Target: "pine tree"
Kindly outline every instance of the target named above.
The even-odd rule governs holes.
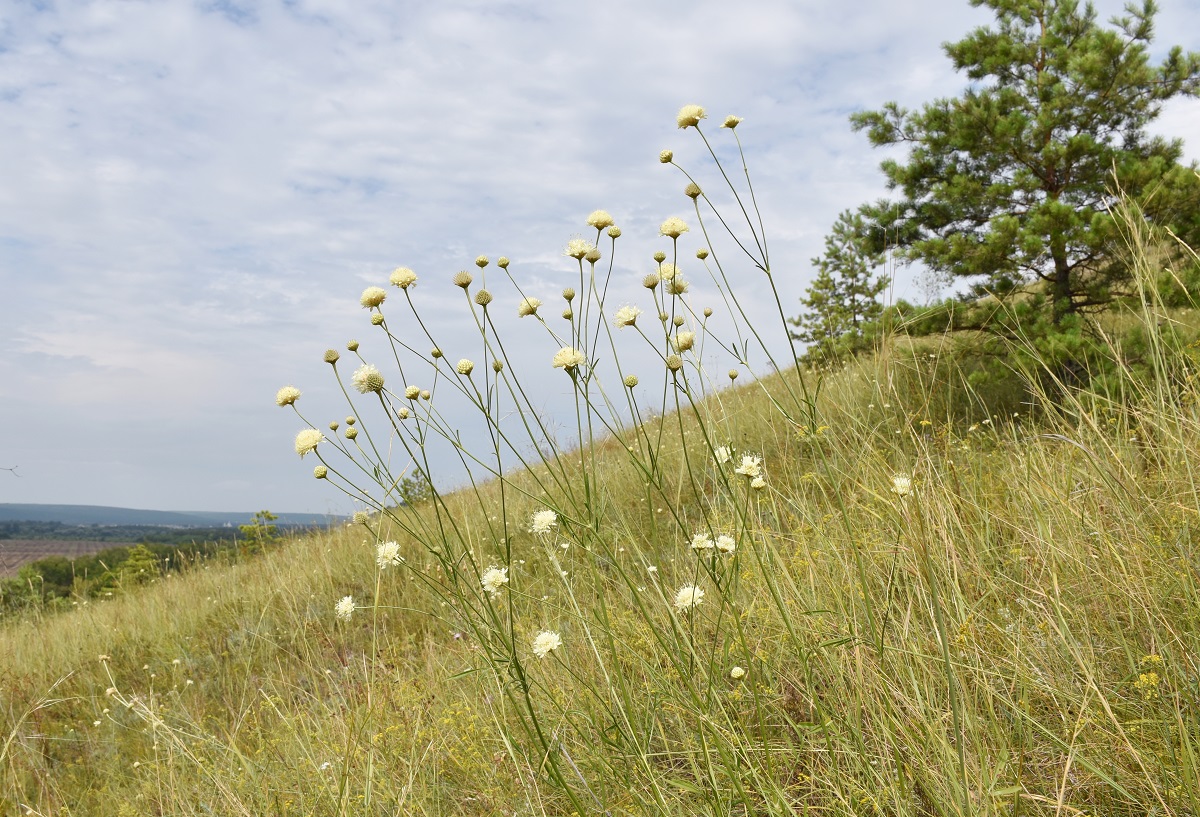
[[[819,272],[800,301],[806,312],[790,322],[798,329],[792,333],[793,338],[810,344],[808,357],[834,358],[862,349],[868,337],[867,330],[883,311],[879,297],[889,284],[888,278],[875,272],[883,263],[886,254],[878,249],[872,249],[866,221],[861,214],[845,211],[839,217],[825,241],[825,253],[811,261]]]
[[[1119,259],[1117,224],[1108,211],[1118,188],[1138,203],[1147,216],[1193,244],[1200,238],[1200,187],[1195,166],[1181,166],[1182,141],[1148,136],[1146,128],[1170,98],[1200,93],[1200,55],[1172,48],[1160,65],[1151,65],[1148,53],[1156,7],[1153,0],[1131,5],[1107,27],[1097,24],[1095,8],[1069,0],[970,0],[995,12],[996,26],[978,28],[961,41],[943,46],[957,70],[965,73],[970,84],[960,97],[933,101],[914,113],[888,102],[881,110],[852,115],[853,128],[866,131],[873,146],[909,146],[907,160],[887,159],[880,165],[898,199],[864,206],[861,212],[875,225],[869,234],[893,239],[899,262],[918,262],[939,273],[964,277],[974,285],[974,294],[1006,298],[1021,292],[1024,309],[1035,304],[1038,323],[1049,331],[1078,331],[1077,315],[1103,308],[1129,288],[1129,272]]]

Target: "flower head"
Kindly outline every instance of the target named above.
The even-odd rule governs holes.
[[[587,224],[599,230],[604,229],[613,225],[614,221],[613,217],[605,210],[599,209],[592,212],[587,219]]]
[[[911,477],[907,474],[898,474],[892,477],[892,486],[891,491],[900,497],[906,497],[911,493],[913,488]]]
[[[453,284],[464,289],[468,288],[473,281],[473,277],[467,270],[462,270],[455,274],[452,279]]]
[[[335,606],[335,613],[338,618],[344,621],[349,621],[355,610],[355,603],[353,597],[348,595],[339,600]]]
[[[293,405],[301,395],[300,390],[293,386],[288,385],[278,390],[275,400],[278,406],[282,406]]]
[[[537,309],[542,305],[542,301],[535,297],[527,297],[522,300],[518,306],[518,315],[521,317],[536,315]]]
[[[584,239],[576,237],[569,240],[564,255],[580,260],[584,258],[590,250],[594,248],[592,244]]]
[[[410,385],[405,387],[405,397],[410,400],[415,400],[419,398],[420,394],[420,388],[414,385]]]
[[[364,510],[355,510],[352,515],[352,523],[354,524],[369,525],[370,521],[370,514]]]
[[[634,326],[637,318],[643,312],[640,308],[631,305],[627,305],[619,308],[614,315],[614,326],[619,327]]]
[[[602,254],[598,247],[592,246],[587,252],[584,257],[589,263],[594,264],[602,258]]]
[[[736,542],[731,536],[722,534],[718,536],[715,542],[715,546],[718,551],[726,554],[733,553],[736,548]]]
[[[388,541],[377,544],[376,563],[381,570],[391,566],[399,566],[404,560],[400,552],[400,547],[397,541]]]
[[[690,331],[683,331],[677,333],[672,339],[672,344],[677,352],[682,352],[687,351],[693,348],[695,340],[695,333]]]
[[[355,389],[362,394],[373,392],[377,393],[381,392],[384,386],[384,379],[382,374],[373,366],[369,364],[362,364],[353,374],[351,379]]]
[[[381,305],[386,298],[387,292],[382,287],[373,286],[365,289],[360,297],[360,302],[364,308],[375,308]]]
[[[535,656],[540,659],[544,658],[551,652],[562,647],[562,641],[559,633],[552,631],[542,631],[535,638],[533,642],[532,649]]]
[[[705,550],[714,548],[714,541],[710,535],[704,532],[695,534],[692,538],[690,546],[692,550]]]
[[[557,524],[557,514],[552,510],[548,509],[544,509],[534,513],[531,518],[530,527],[530,531],[536,535],[548,535]]]
[[[621,236],[622,232],[620,228],[614,225],[609,227],[606,232],[606,233],[610,238],[615,240]]]
[[[314,468],[314,478],[319,479],[326,479],[328,476],[328,468],[323,465],[319,465]]]
[[[659,161],[662,163],[671,163],[673,160],[673,151],[666,149],[660,152],[659,157]]]
[[[484,255],[479,255],[475,260],[475,265],[481,269],[485,268],[489,263],[488,257]]]
[[[563,347],[554,355],[552,363],[554,368],[562,368],[569,372],[586,362],[586,358],[583,354],[572,347]]]
[[[475,364],[470,360],[465,358],[458,361],[456,368],[457,372],[461,375],[468,376],[472,373]]]
[[[694,200],[702,195],[702,190],[696,183],[692,182],[685,186],[684,192],[686,196]]]
[[[730,446],[718,446],[714,451],[714,458],[718,464],[725,464],[729,462],[732,456],[732,450]]]
[[[666,365],[669,370],[673,372],[677,372],[683,367],[683,362],[679,355],[675,354],[667,355],[666,361]]]
[[[735,469],[735,473],[751,478],[760,477],[762,472],[761,467],[762,461],[760,457],[749,455],[743,455],[741,459],[741,464]]]
[[[483,588],[489,595],[493,596],[497,595],[504,585],[508,583],[507,568],[490,567],[483,574],[481,578],[481,584]]]
[[[721,126],[723,128],[733,129],[744,120],[741,117],[730,115],[726,117]]]
[[[308,453],[316,450],[317,445],[326,439],[319,430],[309,428],[301,430],[297,435],[295,439],[295,450],[302,458]]]
[[[485,289],[481,289],[476,294],[474,300],[476,304],[485,307],[492,302],[493,297],[489,290]]]
[[[681,219],[677,217],[669,217],[660,225],[660,234],[675,239],[690,229],[686,223]]]
[[[389,280],[391,284],[405,290],[417,282],[417,277],[414,271],[405,267],[397,267],[390,275]]]
[[[756,491],[766,489],[766,482],[764,477],[760,475],[753,478],[750,483],[750,487]]]
[[[624,379],[624,384],[626,387],[631,389],[636,387],[639,382],[637,375],[629,374]]]
[[[661,280],[665,281],[669,281],[674,279],[681,274],[680,269],[675,264],[668,262],[664,262],[659,265],[658,275]]]
[[[733,666],[730,671],[730,677],[734,680],[738,680],[744,677],[746,673],[745,669],[740,666]]]
[[[674,606],[677,611],[686,613],[701,603],[705,594],[701,588],[695,585],[685,585],[676,592],[674,599]]]
[[[700,120],[707,117],[704,108],[698,105],[686,105],[682,107],[677,115],[677,124],[679,128],[684,129],[697,126]]]

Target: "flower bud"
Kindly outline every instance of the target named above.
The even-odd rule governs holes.
[[[713,309],[710,307],[705,307],[703,311],[704,318],[710,318],[713,314]]]
[[[467,271],[463,270],[454,275],[452,281],[454,285],[464,289],[468,288],[473,281],[473,276]]]
[[[666,364],[668,369],[673,372],[677,372],[683,367],[683,362],[679,355],[675,354],[671,354],[666,359]]]
[[[430,353],[432,358],[439,359],[443,357],[443,352],[438,347],[434,347]]]
[[[660,263],[664,262],[666,258],[665,252],[661,251],[656,251],[652,256],[654,261]]]
[[[631,389],[636,387],[639,381],[636,375],[629,374],[624,379],[624,384],[626,387]]]
[[[431,400],[431,392],[427,389],[421,391],[420,395],[421,399],[427,401]]]
[[[620,228],[614,225],[608,228],[607,234],[610,238],[615,240],[621,236],[622,232]]]
[[[475,260],[475,265],[481,269],[485,268],[489,263],[488,257],[484,255],[479,255]]]
[[[353,440],[357,437],[358,433],[358,429],[352,426],[345,429],[344,436],[349,440]]]
[[[507,269],[510,263],[509,259],[504,256],[500,256],[497,261],[497,265],[502,269]]]
[[[417,399],[420,395],[420,388],[414,385],[410,385],[406,387],[404,392],[406,399],[413,400]]]
[[[728,376],[731,381],[733,381],[737,379],[739,372],[735,369],[730,369],[728,372]]]
[[[324,352],[323,358],[326,363],[332,364],[336,364],[340,357],[340,354],[335,349],[329,349]]]
[[[562,315],[563,319],[571,320],[573,317],[573,313],[572,309],[568,308],[563,310]]]
[[[471,360],[464,358],[459,361],[456,366],[456,369],[460,375],[468,376],[473,372],[474,364]]]
[[[313,476],[317,479],[323,479],[327,478],[328,469],[325,465],[319,465],[314,468]]]
[[[491,363],[492,368],[494,372],[498,373],[502,371],[504,367],[504,362],[498,359],[493,359]]]
[[[562,296],[567,302],[571,302],[575,298],[576,294],[575,290],[570,287],[566,287],[562,292]]]
[[[675,327],[680,327],[684,325],[685,320],[682,315],[677,315],[671,320]]]
[[[355,524],[360,524],[365,525],[369,524],[370,518],[369,514],[365,511],[360,510],[353,512],[352,521]]]
[[[333,421],[328,424],[329,429],[334,432],[336,432],[340,426],[340,425],[337,421]]]
[[[345,419],[345,423],[348,425],[354,425],[356,422],[356,418],[353,416],[347,416]]]
[[[696,251],[696,257],[702,261],[706,259],[709,255],[708,249],[701,248]]]
[[[348,351],[352,352],[356,352],[359,348],[359,344],[357,340],[353,340],[348,341],[347,346]]]
[[[666,150],[662,150],[659,155],[659,161],[662,163],[671,163],[673,160],[673,152],[668,149]]]
[[[694,200],[698,198],[702,193],[701,188],[696,183],[692,182],[687,185],[684,191],[685,195]]]
[[[384,322],[384,317],[383,313],[379,312],[373,312],[371,315],[371,324],[375,326],[381,326]]]
[[[481,289],[476,294],[474,302],[482,307],[486,307],[493,300],[491,293],[485,289]]]
[[[660,280],[658,275],[652,273],[644,276],[642,283],[645,288],[652,290],[658,286]]]

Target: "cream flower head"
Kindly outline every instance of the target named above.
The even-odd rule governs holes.
[[[618,328],[635,325],[637,317],[642,314],[642,310],[635,306],[627,305],[619,308],[614,315],[614,325]]]
[[[905,497],[912,493],[913,486],[911,478],[908,474],[898,474],[892,477],[892,486],[891,491],[901,498]]]
[[[532,315],[536,315],[538,308],[542,305],[542,301],[535,297],[527,297],[522,300],[518,306],[518,316],[523,317]]]
[[[465,358],[458,361],[456,368],[457,372],[461,375],[468,376],[472,373],[475,364],[470,360]]]
[[[677,352],[682,352],[687,351],[693,348],[695,340],[695,333],[690,331],[683,331],[677,333],[672,339],[672,345]]]
[[[608,212],[602,209],[599,209],[592,212],[587,219],[587,224],[592,227],[601,230],[614,225],[614,219]]]
[[[692,550],[706,550],[714,548],[715,544],[712,538],[708,533],[696,533],[692,538],[690,546]]]
[[[743,455],[739,466],[735,469],[735,473],[751,478],[760,477],[762,473],[761,467],[762,461],[760,457],[749,455]]]
[[[671,163],[673,160],[673,150],[665,149],[660,152],[659,157],[659,161],[662,163]]]
[[[376,558],[377,564],[380,569],[385,569],[389,567],[399,566],[405,561],[400,553],[400,547],[397,541],[386,541],[378,544]]]
[[[278,406],[284,406],[293,405],[301,395],[300,390],[293,386],[289,385],[278,390],[275,400]]]
[[[717,463],[722,465],[728,463],[732,456],[732,448],[729,446],[720,446],[714,449],[714,457]]]
[[[702,588],[695,585],[685,585],[676,592],[674,599],[674,606],[677,611],[682,612],[687,612],[694,608],[701,603],[705,594]]]
[[[405,267],[399,267],[392,271],[389,280],[391,284],[402,289],[406,289],[416,283],[417,277],[414,271]]]
[[[727,554],[733,553],[736,548],[736,542],[731,536],[722,534],[718,536],[715,542],[715,546],[718,551]]]
[[[554,368],[562,368],[566,371],[571,372],[584,363],[586,359],[582,353],[571,347],[563,347],[554,355],[552,363]]]
[[[552,631],[542,631],[535,638],[533,642],[532,649],[535,656],[539,659],[545,658],[551,652],[558,649],[562,646],[562,641],[559,633]]]
[[[382,304],[386,298],[387,292],[381,287],[373,286],[365,289],[360,297],[360,303],[365,308],[376,308]]]
[[[584,239],[578,237],[570,239],[564,252],[566,256],[581,260],[594,248],[592,244]]]
[[[726,117],[721,126],[723,128],[733,129],[744,120],[741,117],[730,115]]]
[[[704,108],[698,105],[686,105],[682,107],[677,115],[677,124],[679,128],[684,129],[697,126],[701,119],[707,118]]]
[[[548,509],[544,509],[534,513],[531,518],[530,527],[530,532],[536,535],[547,535],[551,533],[553,528],[557,526],[557,514],[552,510]]]
[[[419,398],[421,390],[418,386],[410,385],[405,387],[405,397],[410,400],[415,400]]]
[[[490,567],[483,574],[481,578],[481,584],[484,590],[491,596],[497,595],[504,585],[508,583],[507,568]]]
[[[733,666],[730,671],[730,675],[731,679],[736,680],[743,678],[746,674],[745,669],[740,666]]]
[[[381,392],[384,386],[384,379],[382,374],[373,366],[369,364],[363,364],[352,375],[352,383],[355,389],[363,394],[373,392],[377,393]]]
[[[337,618],[346,621],[350,620],[356,608],[353,597],[348,595],[339,600],[335,606],[335,614]]]
[[[662,262],[659,266],[658,274],[660,279],[664,281],[668,281],[672,280],[681,274],[681,270],[674,263],[668,262]]]
[[[675,239],[690,229],[686,223],[681,219],[677,217],[669,217],[660,225],[660,234]]]
[[[302,458],[308,453],[316,450],[317,446],[326,439],[319,430],[309,428],[301,430],[297,435],[295,439],[295,451]]]

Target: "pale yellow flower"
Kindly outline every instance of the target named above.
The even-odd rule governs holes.
[[[587,219],[587,224],[599,230],[612,226],[615,223],[613,217],[605,210],[599,209],[592,212]]]
[[[557,514],[552,510],[548,509],[544,509],[534,513],[531,518],[530,531],[536,535],[547,535],[551,533],[553,528],[557,526]]]
[[[614,325],[618,327],[635,326],[637,317],[643,312],[640,308],[631,305],[627,305],[619,308],[614,315]]]
[[[554,368],[562,368],[567,371],[572,371],[580,365],[586,362],[586,358],[582,353],[571,347],[563,347],[554,355],[552,363]]]
[[[746,673],[745,669],[740,666],[734,666],[730,671],[730,677],[734,680],[738,680],[744,677]]]
[[[673,151],[666,149],[660,152],[659,157],[659,161],[662,163],[671,163],[673,160]]]
[[[677,611],[683,612],[687,612],[694,608],[701,603],[705,594],[702,588],[695,585],[685,585],[676,592],[674,599],[674,606]]]
[[[295,441],[295,450],[302,458],[308,453],[316,450],[317,445],[325,440],[324,436],[319,430],[309,428],[301,430],[297,435]]]
[[[535,297],[527,297],[522,300],[518,306],[518,316],[523,317],[537,314],[537,309],[542,305],[542,301]]]
[[[740,116],[728,115],[720,127],[732,129],[736,128],[743,120]]]
[[[705,550],[714,548],[715,544],[711,536],[706,533],[697,533],[692,538],[690,546],[692,550]]]
[[[907,474],[898,474],[892,477],[892,486],[891,491],[901,498],[908,496],[912,492],[913,488],[911,477]]]
[[[470,360],[464,358],[457,362],[456,369],[460,375],[469,376],[472,372],[475,364]]]
[[[562,641],[559,633],[552,631],[542,631],[535,637],[532,648],[534,655],[539,659],[546,657],[549,653],[562,647]]]
[[[677,333],[672,339],[672,345],[677,352],[682,352],[687,351],[693,348],[695,340],[695,333],[690,331],[683,331]]]
[[[365,308],[375,308],[381,305],[386,298],[387,292],[382,287],[372,286],[364,290],[360,298],[361,305]]]
[[[584,239],[576,237],[569,240],[564,254],[575,259],[579,260],[583,259],[594,246],[589,242]]]
[[[508,583],[507,568],[490,567],[483,574],[481,578],[481,584],[484,589],[490,596],[494,596],[498,594],[504,585]]]
[[[338,618],[345,621],[350,620],[356,608],[353,597],[348,595],[339,600],[335,606],[335,613]]]
[[[301,395],[300,390],[293,386],[288,385],[278,390],[275,400],[278,406],[282,406],[293,405]]]
[[[677,124],[679,128],[684,129],[697,126],[702,118],[707,118],[704,108],[698,105],[686,105],[682,107],[677,115]]]
[[[391,284],[400,288],[405,289],[413,285],[417,281],[417,277],[414,271],[405,267],[399,267],[392,271],[389,280]]]
[[[660,235],[678,239],[677,238],[690,229],[686,223],[681,219],[673,216],[666,219],[660,226]]]
[[[394,541],[378,543],[376,560],[379,568],[384,569],[394,566],[398,566],[404,562],[398,542]]]
[[[725,554],[733,553],[736,548],[736,541],[730,535],[719,535],[715,542],[716,549]]]
[[[741,459],[741,464],[734,470],[737,474],[752,478],[761,476],[761,467],[762,461],[760,457],[749,455],[743,455]]]
[[[377,393],[381,392],[384,386],[384,378],[377,368],[369,364],[363,364],[352,375],[352,383],[355,389],[364,395],[373,392]]]

